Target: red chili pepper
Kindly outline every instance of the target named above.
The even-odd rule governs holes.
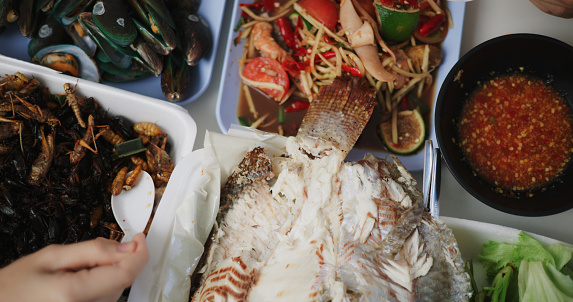
[[[381,0],[381,2],[387,6],[394,8],[400,8],[404,9],[409,7],[414,8],[418,8],[419,4],[416,0]]]
[[[335,53],[332,51],[327,51],[329,52],[324,52],[320,54],[326,59],[329,59],[335,57],[336,57],[336,53]],[[322,62],[322,58],[319,55],[315,55],[314,64]]]
[[[323,41],[326,43],[333,45],[337,44],[338,43],[334,40],[328,37],[327,35],[323,35]]]
[[[264,8],[269,11],[273,11],[277,9],[277,6],[275,6],[275,1],[273,0],[262,0],[264,3]]]
[[[301,100],[294,100],[286,109],[285,107],[285,112],[294,112],[303,110],[307,109],[310,105],[309,103]]]
[[[336,57],[336,53],[332,51],[327,51],[329,52],[324,52],[322,53],[323,57],[325,57],[327,59],[331,58]]]
[[[240,31],[239,30],[238,35],[237,37],[233,39],[234,46],[237,46],[240,42],[240,38],[242,31]]]
[[[264,3],[261,1],[253,3],[249,4],[245,3],[241,3],[240,2],[239,7],[246,7],[250,8],[259,9],[263,7]]]
[[[420,36],[425,37],[434,32],[438,30],[440,25],[444,22],[445,18],[445,13],[440,13],[442,14],[436,14],[425,23],[420,26],[419,30]]]
[[[281,17],[276,20],[280,31],[284,39],[287,46],[294,50],[297,44],[295,38],[293,30],[290,21],[285,17]]]
[[[293,60],[286,60],[281,64],[285,71],[286,71],[292,74],[299,74],[301,70],[304,70],[308,72],[310,71],[310,67],[307,63],[297,62]]]
[[[403,111],[408,110],[409,110],[408,105],[408,96],[406,95],[404,96],[403,97],[401,101],[401,108]]]
[[[362,77],[362,74],[359,68],[357,67],[351,67],[346,65],[342,65],[342,69],[347,72],[354,76]]]
[[[261,0],[250,4],[242,3],[239,4],[240,7],[246,7],[256,9],[260,9],[263,11],[272,11],[276,10],[275,1],[273,0]]]

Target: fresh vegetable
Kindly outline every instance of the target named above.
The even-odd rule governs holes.
[[[238,118],[240,125],[244,126],[249,127],[252,125],[252,122],[250,118],[246,116],[239,116]]]
[[[289,91],[289,78],[286,72],[278,61],[267,57],[258,57],[248,62],[243,71],[243,76],[248,79],[257,82],[270,83],[282,86],[282,90],[263,87],[257,87],[259,88],[277,101],[282,100],[283,96]]]
[[[342,65],[342,69],[347,72],[348,72],[353,76],[363,77],[362,76],[362,74],[359,68],[357,67],[351,67],[346,65]]]
[[[490,298],[493,301],[573,301],[573,247],[558,243],[546,246],[524,232],[519,232],[519,242],[515,244],[491,241],[483,245],[482,252],[478,255],[478,259],[483,265],[486,270],[488,282],[492,285],[483,288],[487,302]]]
[[[397,77],[385,69],[378,54],[378,49],[376,45],[372,44],[373,45],[363,45],[358,47],[354,47],[354,50],[364,65],[365,69],[376,79],[381,81],[388,82],[392,81]],[[352,38],[363,26],[367,26],[368,23],[364,23],[356,11],[355,8],[350,0],[346,0],[342,2],[340,10],[340,21],[341,25],[349,39],[352,40]]]
[[[405,6],[390,6],[386,4],[375,3],[376,9],[380,22],[382,39],[397,42],[401,42],[409,39],[416,29],[420,15],[420,11],[417,7]]]
[[[284,40],[288,47],[295,51],[296,51],[298,45],[296,41],[293,29],[291,24],[289,20],[285,17],[281,17],[276,20],[276,21],[282,36]]]
[[[286,112],[294,112],[304,110],[306,110],[310,105],[309,103],[301,100],[295,100],[287,107],[285,109]]]
[[[427,37],[428,35],[437,31],[442,23],[443,23],[445,19],[445,16],[442,12],[441,14],[437,14],[432,17],[427,21],[420,26],[418,30],[420,35],[423,37]]]
[[[306,27],[306,29],[310,30],[313,28],[312,24],[302,17],[299,13],[295,11],[289,15],[289,18],[294,25],[298,28],[298,27],[302,28],[302,26]]]
[[[447,22],[447,18],[445,18],[444,14],[436,14],[433,18],[436,18],[431,22],[432,18],[426,16],[420,16],[418,24],[418,29],[414,31],[413,36],[418,40],[424,43],[429,44],[434,44],[441,43],[446,37],[448,33],[449,29]]]
[[[396,120],[396,132],[394,135],[394,128],[391,120],[380,123],[378,133],[386,147],[393,152],[397,154],[408,154],[417,150],[425,142],[425,125],[422,117],[418,110],[406,110],[398,113]],[[395,142],[393,138],[396,133],[397,138]]]
[[[129,140],[119,144],[115,145],[115,153],[111,156],[115,159],[116,158],[120,158],[136,154],[141,152],[145,152],[146,148],[143,144],[141,139],[140,138],[136,138],[136,139]]]
[[[325,25],[329,30],[333,31],[338,21],[339,14],[337,5],[333,1],[329,0],[301,0],[298,4],[311,16],[318,21]]]

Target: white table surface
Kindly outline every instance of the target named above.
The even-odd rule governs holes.
[[[573,19],[563,19],[544,14],[526,0],[474,0],[466,4],[463,34],[460,57],[475,46],[487,40],[504,34],[515,33],[535,33],[554,37],[573,46]],[[546,236],[562,241],[573,244],[573,210],[554,215],[541,217],[522,217],[504,213],[483,204],[474,198],[461,187],[443,163],[442,170],[440,204],[440,215],[461,218],[503,225]],[[231,26],[230,22],[233,0],[227,0],[223,21],[223,31],[220,35],[216,61],[212,81],[204,94],[193,102],[184,106],[197,123],[198,131],[194,149],[202,148],[206,131],[221,132],[216,121],[216,104],[226,46],[228,31]],[[420,184],[422,180],[422,173],[413,173]]]

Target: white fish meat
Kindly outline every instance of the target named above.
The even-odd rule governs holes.
[[[471,294],[469,282],[455,239],[450,230],[439,219],[433,218],[423,206],[420,192],[415,187],[415,181],[398,159],[380,159],[370,155],[357,162],[344,162],[345,157],[358,138],[374,107],[374,93],[359,79],[340,78],[333,85],[322,87],[317,98],[311,105],[297,136],[287,140],[285,157],[270,159],[263,148],[258,147],[249,152],[235,170],[222,190],[221,209],[203,258],[192,279],[192,301],[466,301]]]

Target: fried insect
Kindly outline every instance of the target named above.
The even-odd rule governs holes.
[[[100,135],[107,141],[113,145],[117,145],[126,141],[119,135],[112,130],[108,127],[99,130],[98,134],[102,134]]]
[[[5,124],[0,124],[0,140],[3,140],[14,136],[20,133],[21,133],[22,126],[22,122],[21,121],[4,118],[0,116],[0,122],[4,123]]]
[[[128,167],[126,166],[122,168],[121,168],[119,172],[117,174],[112,183],[111,192],[113,196],[118,196],[121,192],[126,179],[126,175],[128,171]]]
[[[94,228],[99,224],[99,220],[102,218],[103,214],[103,207],[100,203],[90,214],[90,228]]]
[[[12,152],[13,148],[14,147],[8,146],[4,146],[0,145],[0,155],[10,154],[8,153]]]
[[[82,139],[78,140],[73,150],[70,154],[70,164],[76,164],[84,157],[86,152],[88,149],[94,153],[98,152],[90,147],[90,142],[95,140],[93,131],[94,129],[94,118],[91,114],[88,118],[88,125],[85,134]]]
[[[11,102],[6,102],[0,105],[0,112],[12,112],[12,118],[14,118],[18,115],[27,119],[31,119],[41,123],[48,123],[52,128],[60,124],[59,119],[54,116],[48,109],[41,108],[40,110],[31,110],[23,105],[14,104]]]
[[[119,241],[123,238],[124,234],[123,232],[117,223],[113,223],[105,222],[104,225],[105,228],[109,229],[110,233],[109,239],[117,241]]]
[[[135,165],[141,165],[142,169],[142,170],[147,171],[148,169],[147,162],[140,157],[136,156],[131,156],[130,158],[131,162]]]
[[[142,123],[138,123],[134,124],[134,130],[138,133],[148,136],[156,136],[162,134],[162,133],[161,129],[156,125],[151,123],[144,122],[140,122]]]
[[[71,107],[77,119],[80,126],[86,129],[86,125],[81,115],[80,102],[79,98],[76,96],[75,91],[75,86],[73,89],[69,83],[65,83],[64,86],[64,90],[66,94],[66,100],[67,104]]]
[[[127,191],[128,190],[132,189],[136,182],[142,170],[142,166],[141,165],[137,165],[134,169],[127,177],[123,186],[123,189]]]
[[[54,157],[54,137],[52,132],[47,137],[44,133],[44,129],[41,127],[42,151],[32,164],[31,171],[28,177],[27,182],[33,185],[38,185],[41,179],[46,176],[51,165]]]
[[[53,94],[36,80],[20,74],[0,76],[0,268],[23,256],[34,252],[50,244],[67,244],[98,237],[105,237],[120,240],[123,236],[111,209],[112,184],[117,173],[122,167],[127,167],[117,191],[122,192],[126,179],[126,172],[139,165],[143,171],[149,168],[143,152],[127,157],[114,157],[116,144],[122,139],[126,141],[135,139],[138,135],[133,128],[133,122],[123,116],[112,116],[91,97],[65,94]],[[146,149],[151,141],[168,150],[169,146],[164,144],[166,133],[159,136],[147,137]],[[81,126],[78,117],[80,112],[85,122],[85,127]],[[75,92],[75,86],[67,84],[68,93]],[[114,138],[106,140],[104,136],[114,133]],[[160,201],[161,194],[155,196],[156,205]],[[64,99],[68,99],[64,106],[59,105]],[[68,97],[72,98],[71,104]]]

